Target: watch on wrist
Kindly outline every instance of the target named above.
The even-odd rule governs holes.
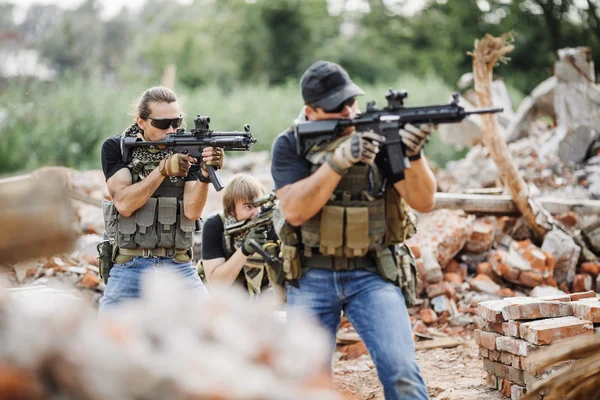
[[[423,155],[423,151],[422,149],[416,154],[408,157],[409,161],[415,161],[421,159]]]
[[[210,177],[209,176],[205,177],[202,173],[201,170],[198,177],[198,180],[203,183],[211,183]]]

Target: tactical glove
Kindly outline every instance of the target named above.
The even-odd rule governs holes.
[[[222,148],[210,148],[203,151],[201,167],[204,171],[207,171],[206,166],[208,165],[213,167],[216,169],[220,169],[223,167],[224,157],[224,152]],[[206,156],[205,153],[206,151],[208,151]]]
[[[249,256],[251,254],[256,252],[255,248],[250,245],[250,240],[254,239],[260,246],[264,245],[267,241],[267,234],[266,230],[262,229],[252,229],[248,234],[241,247],[241,251],[245,256]]]
[[[187,176],[191,165],[188,159],[188,154],[174,153],[161,160],[159,164],[159,171],[163,177],[170,176],[174,177],[176,176],[183,177]]]
[[[385,141],[384,137],[373,132],[353,132],[349,139],[341,143],[334,151],[332,155],[331,160],[337,168],[333,168],[337,171],[349,169],[353,164],[360,162],[367,164],[372,164],[376,155],[379,151],[379,144]]]
[[[403,144],[404,144],[406,153],[405,155],[410,158],[420,155],[422,149],[429,139],[429,136],[435,128],[435,124],[422,124],[418,127],[411,124],[405,124],[403,128],[399,130],[399,135]]]

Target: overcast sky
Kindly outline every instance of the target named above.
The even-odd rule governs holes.
[[[11,3],[17,5],[17,20],[24,17],[24,12],[30,5],[35,3],[54,4],[68,8],[72,8],[76,7],[84,1],[82,0],[0,0],[0,3]],[[136,9],[143,5],[146,0],[99,0],[103,7],[103,17],[109,18],[117,14],[126,4],[129,8]],[[408,0],[402,10],[404,13],[411,14],[418,10],[423,5],[423,0]],[[364,2],[361,0],[350,0],[345,3],[347,8],[360,9],[364,9]],[[175,0],[181,3],[190,3],[194,0]],[[247,0],[246,1],[251,2],[254,0]]]
[[[16,4],[18,9],[17,13],[22,13],[31,5],[36,3],[47,4],[55,4],[67,8],[74,8],[81,4],[84,0],[0,0],[0,3],[9,3]],[[103,7],[103,16],[109,18],[113,16],[119,12],[123,6],[127,5],[130,8],[135,9],[140,7],[146,0],[99,0]],[[189,3],[193,0],[176,0],[182,3]],[[22,16],[16,15],[17,19]]]

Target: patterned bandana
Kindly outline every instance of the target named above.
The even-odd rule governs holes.
[[[170,149],[169,151],[152,146],[150,147],[137,147],[133,149],[130,162],[127,167],[131,169],[135,168],[141,163],[157,163],[173,153]],[[144,131],[139,127],[137,123],[133,123],[121,135],[122,138],[129,137],[137,137],[144,141],[147,141],[144,137]],[[152,170],[142,169],[138,171],[141,179],[145,178]]]

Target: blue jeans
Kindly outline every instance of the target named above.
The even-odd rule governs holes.
[[[158,270],[169,270],[174,271],[179,274],[188,288],[201,294],[208,297],[208,292],[205,286],[199,277],[196,269],[191,262],[177,262],[173,258],[161,257],[134,257],[129,261],[122,264],[115,264],[110,271],[109,278],[104,294],[100,301],[99,311],[105,310],[115,305],[124,300],[138,298],[140,297],[140,283],[142,276],[146,276]]]
[[[416,360],[413,337],[410,320],[401,289],[386,281],[378,274],[364,270],[336,271],[321,269],[310,269],[299,281],[299,289],[287,284],[287,303],[291,306],[290,317],[293,318],[293,306],[299,307],[316,317],[329,333],[331,338],[331,356],[335,347],[335,338],[343,311],[364,342],[376,366],[379,378],[383,386],[385,399],[427,399],[428,395]]]

